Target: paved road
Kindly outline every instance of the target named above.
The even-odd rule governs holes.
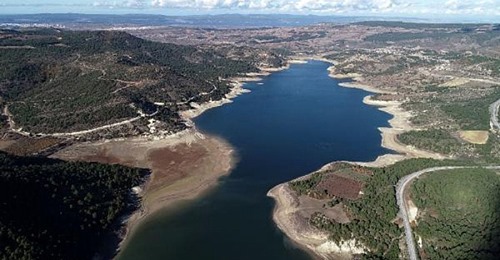
[[[399,215],[403,220],[408,251],[409,257],[410,260],[417,260],[418,256],[414,241],[410,224],[406,202],[404,198],[404,194],[406,187],[410,184],[412,180],[424,174],[438,171],[469,168],[479,168],[477,167],[455,166],[446,166],[442,167],[435,167],[429,168],[407,175],[400,179],[396,186],[396,197],[398,206],[400,210]],[[482,168],[491,169],[500,169],[500,166],[487,166]]]
[[[498,115],[500,104],[500,99],[490,105],[490,124],[493,130],[499,131],[500,133],[500,124],[498,120]]]

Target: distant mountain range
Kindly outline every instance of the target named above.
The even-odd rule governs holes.
[[[337,23],[341,24],[365,21],[377,21],[383,19],[379,17],[318,16],[314,15],[250,14],[246,15],[242,14],[205,15],[185,16],[172,16],[141,14],[113,15],[101,14],[78,14],[74,13],[58,14],[50,14],[45,14],[0,15],[0,25],[29,26],[35,25],[40,26],[49,26],[58,25],[62,27],[73,28],[99,27],[122,26],[174,26],[197,27],[224,28],[247,27],[274,27],[303,26],[321,23]],[[382,18],[386,21],[426,22],[426,20],[415,18],[405,18],[395,17],[393,18]]]

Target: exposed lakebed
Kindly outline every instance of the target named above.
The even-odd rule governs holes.
[[[173,209],[169,208],[150,217],[137,228],[120,255],[121,259],[311,259],[309,255],[293,246],[277,228],[272,220],[273,200],[266,197],[267,191],[275,185],[309,173],[332,161],[340,160],[359,161],[370,161],[389,151],[380,146],[381,138],[378,127],[387,126],[391,116],[363,103],[363,98],[370,93],[361,90],[339,87],[340,81],[329,77],[327,69],[331,64],[312,60],[306,64],[294,64],[290,69],[272,74],[258,83],[249,83],[244,86],[253,92],[235,98],[233,103],[209,110],[194,120],[199,131],[219,136],[231,143],[237,151],[239,161],[229,176],[223,178],[215,189],[199,199]]]

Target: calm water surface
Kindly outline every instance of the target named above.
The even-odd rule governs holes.
[[[221,180],[220,185],[207,195],[174,211],[168,210],[155,215],[141,226],[121,255],[120,259],[174,259],[185,260],[212,259],[216,260],[235,259],[277,259],[311,259],[307,254],[293,246],[275,226],[272,220],[273,200],[266,197],[267,191],[277,184],[311,172],[331,161],[340,160],[369,161],[388,151],[380,147],[381,139],[378,127],[386,126],[390,116],[362,103],[362,99],[370,93],[361,90],[338,87],[338,81],[328,77],[328,63],[312,61],[307,64],[295,64],[288,70],[272,74],[263,80],[262,84],[250,83],[245,86],[253,92],[236,98],[233,103],[207,111],[195,120],[198,128],[204,132],[222,137],[230,142],[237,150],[240,160],[233,172]]]

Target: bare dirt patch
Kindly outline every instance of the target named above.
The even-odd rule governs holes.
[[[64,141],[61,139],[49,137],[35,138],[31,138],[22,136],[18,136],[16,139],[6,140],[2,141],[3,145],[0,145],[0,149],[8,153],[20,156],[26,156],[36,154],[59,144]]]
[[[324,192],[330,196],[334,196],[342,198],[352,199],[356,199],[358,198],[363,187],[363,183],[354,179],[343,176],[336,174],[329,174],[322,179],[315,189],[319,192]]]
[[[442,84],[439,86],[446,87],[455,87],[459,86],[464,85],[470,82],[470,80],[466,78],[455,78]]]
[[[315,212],[320,212],[329,218],[339,223],[349,223],[350,219],[345,211],[342,202],[332,207],[327,206],[331,199],[318,200],[305,195],[303,195],[298,197],[298,214],[305,219],[309,219]]]
[[[463,140],[470,143],[475,144],[486,144],[489,138],[489,132],[487,131],[459,131],[459,137]]]

